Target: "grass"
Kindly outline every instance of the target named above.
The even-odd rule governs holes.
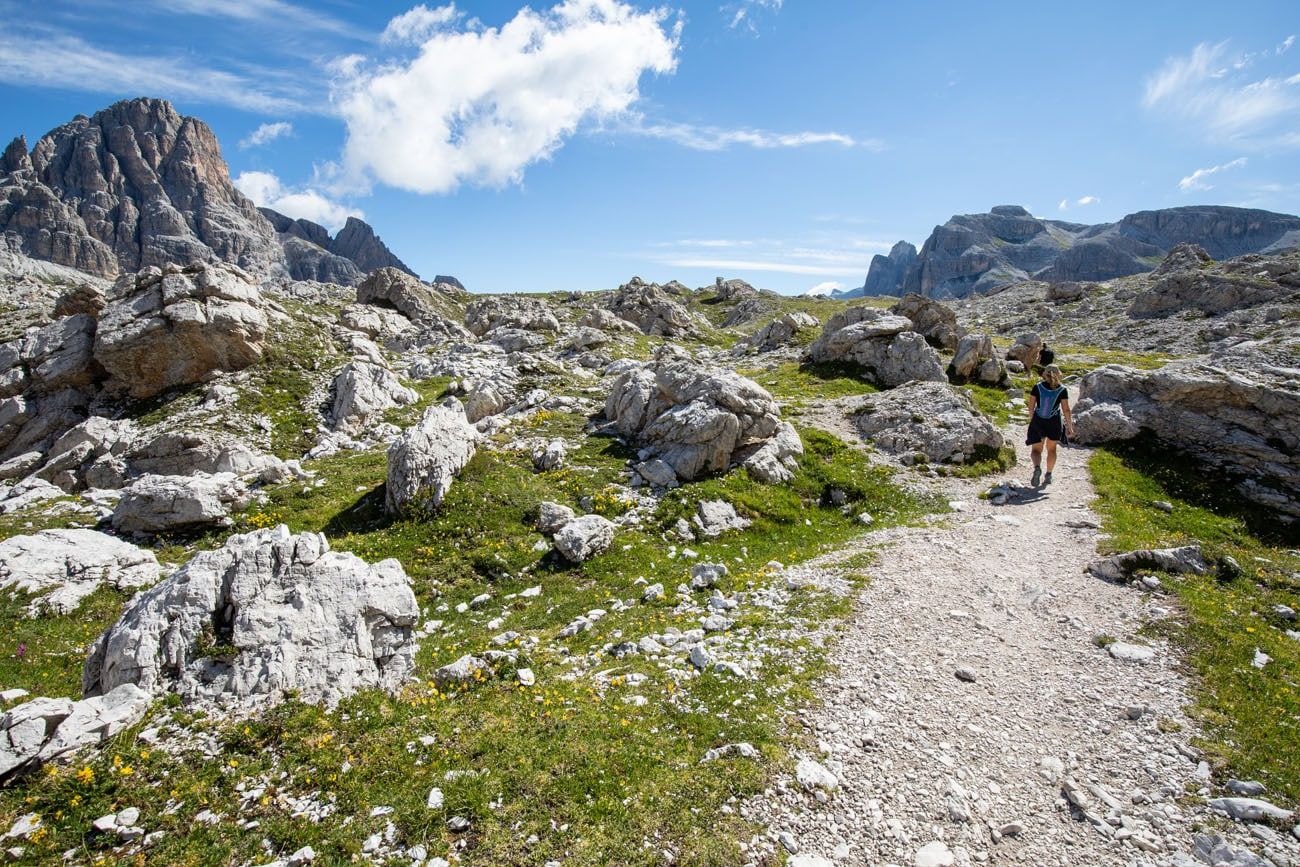
[[[247,414],[267,417],[271,421],[270,452],[284,459],[297,458],[314,445],[314,433],[319,416],[316,407],[305,405],[308,397],[321,379],[324,371],[335,368],[340,357],[333,341],[327,331],[304,320],[295,319],[291,325],[286,325],[268,342],[262,359],[249,369],[250,381],[242,386],[236,408]]]
[[[1204,726],[1205,740],[1200,744],[1222,775],[1263,781],[1275,803],[1300,804],[1300,642],[1286,636],[1283,623],[1271,611],[1278,603],[1300,608],[1300,557],[1294,549],[1296,531],[1277,524],[1268,513],[1234,498],[1226,482],[1145,441],[1128,447],[1097,450],[1090,464],[1109,552],[1199,542],[1210,557],[1232,556],[1243,566],[1242,576],[1227,581],[1211,576],[1166,576],[1163,584],[1179,600],[1185,617],[1157,624],[1159,630],[1186,649],[1188,663],[1197,676],[1193,714]],[[1250,664],[1257,648],[1274,659],[1261,670]],[[1151,503],[1162,500],[1174,504],[1171,514],[1155,508]]]
[[[296,482],[270,489],[268,504],[241,517],[244,529],[284,521],[294,529],[324,531],[333,545],[372,560],[396,555],[411,576],[426,617],[444,621],[420,645],[416,680],[397,696],[365,691],[331,711],[291,701],[244,722],[225,722],[161,703],[151,720],[70,766],[40,773],[0,792],[0,826],[29,811],[41,815],[47,828],[18,863],[46,863],[68,849],[86,863],[120,863],[110,840],[89,831],[93,818],[130,805],[144,808],[146,830],[167,832],[147,854],[150,864],[260,863],[311,844],[320,864],[362,860],[361,842],[391,821],[400,846],[425,845],[431,857],[457,852],[462,863],[660,864],[667,848],[684,864],[734,864],[744,859],[735,842],[754,833],[725,805],[760,792],[785,762],[788,711],[811,699],[810,684],[825,669],[824,642],[807,637],[819,624],[845,615],[853,600],[805,588],[781,611],[743,605],[732,636],[765,636],[760,677],[740,680],[711,673],[686,678],[643,656],[614,659],[601,651],[607,643],[698,625],[698,614],[678,610],[674,590],[692,561],[672,557],[659,533],[703,499],[725,498],[754,523],[748,530],[692,545],[703,560],[724,561],[732,568],[721,588],[728,594],[762,588],[778,581],[764,564],[802,560],[861,534],[856,511],[871,511],[878,527],[911,521],[937,506],[895,487],[885,472],[825,433],[805,431],[806,453],[789,485],[760,486],[741,471],[685,485],[645,514],[640,528],[621,528],[610,551],[576,567],[535,551],[534,513],[543,498],[575,505],[587,497],[604,506],[630,455],[617,441],[593,437],[571,452],[569,469],[535,474],[528,454],[482,449],[453,486],[442,509],[430,517],[393,519],[383,513],[384,454],[349,454],[306,463],[324,484]],[[499,676],[441,693],[427,681],[433,669],[466,653],[482,651],[489,637],[508,628],[524,634]],[[190,748],[170,754],[139,739],[139,729],[171,720],[219,742],[219,761]],[[524,433],[577,439],[585,418],[554,412],[528,421]],[[71,684],[71,672],[48,662],[48,675],[29,664],[5,671],[11,685]],[[699,763],[708,748],[739,741],[752,742],[765,759]],[[611,612],[588,632],[559,640],[558,629],[595,606]],[[294,798],[331,805],[334,813],[320,824],[292,818]],[[670,588],[666,600],[639,603],[640,579]],[[453,608],[484,592],[494,597],[486,608],[457,615]],[[525,664],[537,673],[536,687],[521,687],[511,673]],[[847,493],[850,514],[825,505],[833,488]],[[455,814],[471,819],[471,831],[453,835],[445,821]],[[444,790],[445,807],[429,811],[424,801],[433,785]],[[223,814],[219,826],[195,821],[202,809]],[[83,631],[92,635],[101,616],[93,607]],[[64,639],[70,648],[86,640],[75,630]],[[543,588],[534,599],[517,595],[534,584]],[[8,636],[14,613],[6,611],[0,632]],[[391,815],[371,817],[378,806],[393,807]],[[447,780],[448,772],[481,771]]]
[[[30,595],[18,593],[0,594],[0,688],[22,687],[35,696],[79,698],[81,693],[81,674],[87,646],[118,617],[125,603],[134,593],[103,587],[83,600],[79,608],[70,614],[56,616],[46,611],[36,618],[26,617]]]
[[[990,418],[998,427],[1005,427],[1010,423],[1013,410],[1008,404],[1008,397],[1006,391],[1000,388],[976,383],[966,383],[961,386],[968,394],[979,411]]]
[[[767,390],[778,400],[796,403],[818,400],[825,400],[874,393],[880,390],[863,378],[862,372],[857,366],[849,364],[792,362],[781,363],[773,368],[738,370],[739,374],[753,380]]]

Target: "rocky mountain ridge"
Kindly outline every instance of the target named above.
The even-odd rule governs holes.
[[[363,221],[352,217],[333,239],[323,227],[257,207],[234,186],[214,132],[201,119],[182,115],[166,100],[140,98],[119,102],[88,117],[81,115],[46,134],[29,150],[24,136],[15,137],[0,157],[0,249],[107,278],[148,267],[218,261],[233,264],[263,278],[286,277],[355,285],[371,270],[389,266],[410,272]]]
[[[955,215],[932,232],[918,254],[911,245],[901,241],[888,256],[874,256],[864,287],[834,296],[853,297],[915,293],[934,298],[949,299],[990,292],[1030,278],[1049,282],[1106,280],[1153,270],[1173,247],[1181,243],[1196,243],[1217,260],[1253,253],[1274,252],[1300,246],[1300,217],[1260,210],[1220,206],[1192,206],[1136,212],[1115,223],[1091,225],[1037,218],[1019,205],[1001,205],[984,214]]]

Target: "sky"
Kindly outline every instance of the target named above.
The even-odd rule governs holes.
[[[30,144],[57,125],[123,98],[160,96],[214,128],[237,185],[258,203],[338,229],[350,213],[363,217],[407,264],[426,278],[449,273],[479,292],[605,289],[633,277],[702,286],[723,275],[787,293],[861,286],[871,258],[901,239],[918,244],[951,215],[1019,203],[1042,218],[1105,223],[1139,210],[1197,204],[1224,204],[1300,213],[1300,2],[1275,2],[995,2],[886,3],[869,0],[723,0],[652,3],[617,0],[434,3],[270,0],[0,0],[0,138],[25,133]]]

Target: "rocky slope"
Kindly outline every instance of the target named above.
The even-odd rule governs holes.
[[[1103,280],[1150,271],[1178,243],[1201,245],[1215,260],[1300,246],[1300,217],[1257,210],[1220,206],[1195,206],[1137,212],[1115,223],[1090,225],[1037,218],[1018,205],[993,207],[988,214],[956,215],[934,230],[915,257],[907,255],[907,245],[900,241],[887,257],[875,256],[865,286],[854,295],[901,295],[910,291],[934,298],[961,298],[1030,279],[1050,282]]]
[[[256,208],[233,184],[214,133],[201,119],[181,115],[165,100],[142,98],[117,103],[89,117],[81,116],[46,134],[29,150],[23,136],[12,141],[0,157],[0,249],[105,277],[153,266],[219,261],[237,265],[261,277],[282,276],[354,285],[373,269],[390,266],[409,271],[364,222],[352,217],[334,239],[322,226]]]

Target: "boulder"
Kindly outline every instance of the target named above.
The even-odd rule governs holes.
[[[1007,376],[1007,367],[996,355],[991,338],[988,334],[966,334],[958,342],[953,360],[946,371],[950,379],[959,382],[968,382],[973,381],[991,385],[1005,384]]]
[[[1208,574],[1211,570],[1210,564],[1204,558],[1200,545],[1189,545],[1175,548],[1138,550],[1094,560],[1087,566],[1087,572],[1095,577],[1114,582],[1129,582],[1140,570],[1176,573]]]
[[[125,482],[126,468],[124,457],[132,447],[138,434],[135,424],[130,419],[113,420],[100,416],[91,416],[59,437],[50,448],[37,475],[70,493],[90,488],[118,488]]]
[[[533,452],[532,457],[534,468],[539,472],[549,472],[560,468],[564,463],[567,456],[567,446],[563,440],[555,439]]]
[[[583,328],[595,329],[606,332],[634,332],[638,330],[637,326],[611,310],[600,307],[588,309],[578,321],[578,325]]]
[[[269,327],[265,303],[253,279],[234,266],[201,264],[181,269],[169,265],[161,272],[154,268],[120,279],[116,296],[101,312],[94,345],[94,358],[108,374],[106,389],[135,398],[148,398],[174,387],[198,382],[214,371],[238,371],[261,359]]]
[[[574,511],[566,506],[545,500],[539,506],[537,525],[539,531],[548,535],[556,533],[563,527],[575,519]]]
[[[441,504],[455,477],[469,462],[475,453],[479,435],[467,419],[463,407],[453,398],[426,410],[418,423],[404,431],[388,450],[386,505],[390,512],[400,512],[410,508],[432,510]]]
[[[401,336],[415,327],[411,320],[401,313],[395,310],[371,304],[358,303],[345,306],[339,313],[339,323],[351,330],[361,332],[371,339],[381,341]]]
[[[482,337],[497,328],[508,328],[526,331],[540,331],[553,332],[559,330],[559,323],[547,304],[542,300],[525,296],[494,296],[476,300],[466,308],[465,325],[473,335]]]
[[[800,311],[784,312],[747,339],[747,344],[760,352],[767,352],[797,342],[796,338],[817,327],[819,322],[814,316]]]
[[[20,394],[48,394],[67,389],[85,388],[94,384],[104,373],[92,358],[96,329],[96,320],[88,314],[80,313],[57,320],[45,326],[29,330],[25,336],[0,346],[0,397],[9,397]]]
[[[657,458],[669,466],[680,480],[692,480],[706,473],[723,472],[734,464],[758,463],[769,469],[780,465],[788,478],[803,447],[792,427],[780,420],[780,407],[767,392],[753,382],[727,370],[707,370],[686,361],[676,360],[626,372],[617,378],[606,403],[605,413],[619,433],[640,447],[640,460]],[[758,454],[770,442],[771,448]]]
[[[357,303],[391,308],[399,312],[418,325],[422,323],[435,323],[448,318],[459,311],[456,299],[396,267],[382,267],[370,274],[357,288]]]
[[[658,284],[647,284],[638,277],[633,277],[631,281],[619,287],[609,300],[609,308],[618,316],[634,325],[644,334],[653,336],[676,337],[694,333],[703,324]]]
[[[68,614],[77,609],[83,599],[105,584],[118,589],[129,589],[150,586],[160,578],[160,567],[153,553],[103,533],[86,529],[55,529],[41,531],[33,535],[18,535],[0,542],[0,588],[36,595],[29,605],[30,617],[46,611],[58,614]]]
[[[352,361],[345,365],[333,382],[334,397],[332,411],[333,429],[348,432],[357,432],[386,410],[415,403],[419,398],[418,393],[402,384],[391,371],[384,367],[362,361]]]
[[[117,622],[93,644],[82,675],[85,695],[105,694],[124,684],[133,684],[150,693],[175,692],[188,702],[244,703],[260,707],[293,693],[305,701],[332,704],[362,688],[396,689],[412,673],[416,646],[412,633],[420,612],[409,580],[398,560],[388,559],[372,565],[350,553],[332,552],[324,535],[309,533],[294,535],[283,526],[230,537],[220,549],[199,553],[172,576],[134,599]]]
[[[710,539],[715,538],[727,532],[744,530],[750,526],[751,522],[737,514],[735,507],[723,500],[699,501],[693,520],[700,536]]]
[[[580,517],[568,522],[556,532],[553,538],[556,550],[567,560],[572,563],[581,563],[607,550],[612,543],[616,525],[601,516],[592,514]]]
[[[231,511],[245,508],[249,502],[247,489],[233,473],[182,475],[143,475],[124,489],[110,519],[114,528],[126,532],[155,533],[189,530],[207,527],[226,527],[232,524]]]
[[[759,294],[757,289],[743,280],[734,278],[725,280],[721,277],[717,277],[714,284],[715,298],[719,301],[725,302],[736,301],[754,297]]]
[[[1017,361],[1024,365],[1025,369],[1031,369],[1039,363],[1040,355],[1044,342],[1039,334],[1032,332],[1018,335],[1013,346],[1008,349],[1005,356],[1007,361]]]
[[[0,716],[0,785],[49,761],[67,758],[81,749],[99,744],[141,721],[152,703],[152,695],[132,684],[124,684],[106,693],[75,701],[64,698],[38,698],[12,708]]]
[[[1049,284],[1044,295],[1044,300],[1058,303],[1071,302],[1083,298],[1085,294],[1096,289],[1096,284],[1073,281],[1062,281]]]
[[[257,451],[238,439],[208,431],[179,431],[159,434],[150,438],[136,440],[122,458],[128,475],[187,476],[197,474],[232,474],[241,479],[258,479],[264,481],[282,481],[288,474],[284,462],[274,456]],[[91,487],[102,486],[94,484],[93,470],[103,462],[97,462],[87,474]]]
[[[883,452],[896,455],[923,455],[928,462],[961,464],[987,457],[1004,446],[1003,437],[996,427],[978,411],[965,391],[945,383],[914,382],[883,393],[865,396],[854,418],[859,432]]]
[[[1300,415],[1300,372],[1272,365],[1246,354],[1224,354],[1205,360],[1179,361],[1149,372],[1110,364],[1087,374],[1082,380],[1075,409],[1075,424],[1078,441],[1092,443],[1129,439],[1145,429],[1166,445],[1239,479],[1238,490],[1247,498],[1266,507],[1288,520],[1300,517],[1300,429],[1294,422]]]
[[[957,322],[955,311],[946,304],[915,293],[908,293],[890,308],[890,312],[905,317],[911,321],[913,330],[923,335],[931,345],[950,351],[954,351],[965,331]]]
[[[910,319],[875,308],[863,306],[851,308],[834,315],[823,328],[822,334],[810,347],[809,358],[816,363],[851,363],[860,366],[875,384],[884,388],[891,388],[913,380],[942,382],[946,377],[937,353],[913,327]]]

